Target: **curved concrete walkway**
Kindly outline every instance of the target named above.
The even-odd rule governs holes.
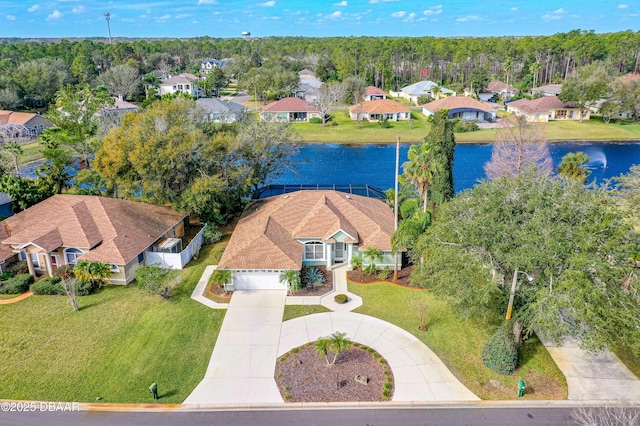
[[[34,293],[30,291],[27,292],[22,294],[16,297],[9,299],[0,299],[0,305],[5,304],[9,304],[16,303],[29,297]]]
[[[616,355],[607,350],[601,352],[597,354],[589,354],[581,349],[576,340],[568,338],[563,339],[562,345],[558,346],[550,340],[540,337],[542,342],[555,362],[566,378],[568,389],[568,400],[593,401],[599,400],[616,401],[640,401],[640,379],[633,374],[620,360]]]
[[[394,325],[374,317],[348,312],[333,312],[304,316],[283,322],[277,354],[280,356],[294,348],[337,331],[345,332],[351,340],[371,347],[381,354],[387,361],[394,375],[395,388],[393,401],[461,401],[480,400],[477,396],[459,382],[442,362],[430,349],[414,336]]]

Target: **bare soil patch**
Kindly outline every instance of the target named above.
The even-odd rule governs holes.
[[[368,352],[364,346],[352,347],[347,351],[343,351],[339,355],[335,365],[328,365],[324,357],[316,353],[312,342],[293,350],[279,358],[276,366],[275,379],[282,396],[286,402],[342,402],[365,401],[389,401],[393,394],[393,375],[389,366],[377,353]],[[356,375],[365,376],[369,379],[367,385],[355,381]],[[382,396],[388,377],[391,384],[388,397]],[[334,354],[328,354],[331,360]]]

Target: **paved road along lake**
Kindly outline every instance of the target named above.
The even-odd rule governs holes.
[[[318,184],[323,185],[368,184],[385,190],[394,186],[395,144],[383,145],[370,144],[364,145],[318,144],[300,146],[300,153],[293,159],[296,163],[295,170],[286,171],[283,176],[269,182],[276,184]],[[592,159],[587,166],[591,171],[589,179],[599,182],[628,172],[630,167],[635,164],[640,164],[640,141],[625,142],[589,143],[571,142],[550,144],[550,151],[555,167],[559,165],[562,157],[569,152],[584,152]],[[456,147],[454,166],[454,190],[459,191],[472,187],[478,180],[486,177],[483,168],[484,163],[490,160],[492,145],[460,145]],[[407,161],[408,144],[402,144],[400,154],[400,163]]]

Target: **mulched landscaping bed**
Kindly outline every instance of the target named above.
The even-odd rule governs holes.
[[[351,281],[358,283],[368,283],[378,281],[386,281],[398,284],[409,287],[415,287],[410,285],[409,281],[412,272],[416,265],[410,265],[405,267],[398,271],[398,280],[396,281],[393,280],[393,271],[391,271],[391,275],[386,280],[382,280],[376,275],[370,275],[366,274],[360,269],[349,271],[347,273],[347,278]]]
[[[326,284],[321,286],[311,287],[304,287],[300,290],[294,293],[289,292],[288,295],[291,296],[321,296],[330,292],[333,290],[333,271],[327,271],[327,268],[325,266],[317,266],[313,267],[322,271],[326,279]],[[304,270],[310,267],[304,267],[301,273],[304,274]]]
[[[382,363],[371,353],[361,347],[354,347],[339,354],[336,364],[328,365],[324,357],[317,354],[312,343],[298,348],[279,358],[276,366],[275,379],[282,396],[286,402],[343,402],[366,401],[390,401],[393,394],[393,386],[388,397],[383,397],[384,384],[387,379],[386,371],[393,384],[393,376],[388,364]],[[367,385],[355,381],[355,375],[367,376],[369,380]],[[334,354],[329,354],[331,360]]]

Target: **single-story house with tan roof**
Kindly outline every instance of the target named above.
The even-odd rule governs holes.
[[[375,100],[386,99],[386,92],[383,90],[379,88],[372,86],[368,86],[365,90],[365,101],[370,101]]]
[[[296,97],[287,97],[269,104],[262,108],[260,115],[261,121],[280,122],[307,122],[312,118],[322,118],[320,110],[316,105],[311,104],[304,100]]]
[[[177,212],[168,207],[104,197],[75,195],[55,195],[15,215],[0,222],[0,266],[20,260],[26,260],[31,275],[52,275],[54,270],[64,265],[74,265],[80,260],[105,263],[111,266],[112,275],[109,282],[113,284],[127,284],[135,278],[135,271],[139,266],[157,263],[164,267],[182,268],[183,264],[172,264],[177,256],[186,264],[201,245],[201,231],[186,249],[181,248],[188,216]]]
[[[496,109],[484,103],[467,96],[451,96],[428,103],[422,106],[422,112],[428,117],[443,109],[449,110],[448,117],[450,119],[460,118],[461,120],[469,122],[493,122],[496,117]]]
[[[161,82],[159,92],[160,96],[171,94],[178,92],[187,94],[191,96],[198,97],[202,95],[201,89],[199,86],[199,78],[189,73],[181,73]]]
[[[45,130],[54,126],[53,124],[38,113],[15,112],[8,110],[0,110],[0,126],[24,126],[29,132],[29,137],[35,138]]]
[[[565,103],[561,101],[555,96],[544,96],[533,100],[521,99],[507,104],[507,111],[519,115],[525,115],[528,122],[547,122],[553,120],[580,120],[581,109],[569,103]],[[591,112],[587,109],[584,119],[589,119]]]
[[[374,121],[378,121],[386,118],[391,121],[395,121],[408,120],[411,116],[411,111],[408,107],[390,99],[378,99],[380,100],[367,101],[354,105],[350,107],[350,118],[353,120],[358,120],[358,114],[361,120]]]
[[[395,258],[392,253],[391,238],[394,231],[394,217],[391,207],[377,199],[329,190],[303,190],[253,201],[247,205],[235,229],[219,263],[218,268],[232,271],[234,289],[285,289],[286,285],[279,281],[280,272],[287,270],[299,270],[304,266],[322,265],[330,269],[339,264],[350,264],[354,256],[360,256],[369,247],[375,247],[383,252],[383,261],[376,264],[380,267],[395,265]],[[399,260],[402,253],[396,253]]]

